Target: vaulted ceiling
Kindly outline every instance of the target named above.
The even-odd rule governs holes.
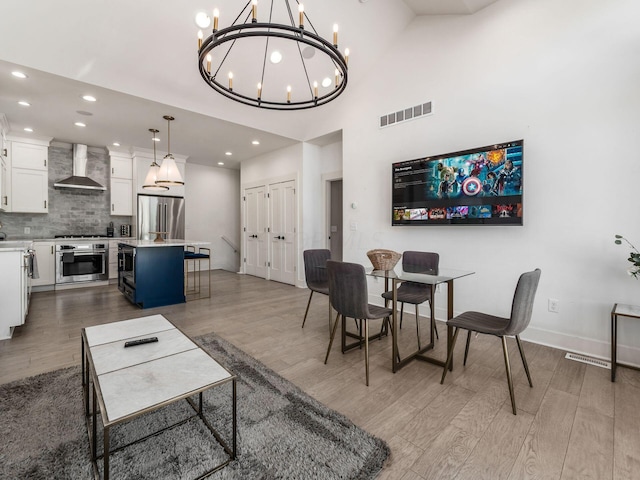
[[[308,124],[320,117],[333,114],[342,98],[326,106],[302,112],[273,112],[240,105],[213,92],[200,78],[197,68],[195,14],[201,11],[221,10],[221,22],[233,20],[244,2],[233,0],[109,0],[87,2],[82,0],[1,0],[0,5],[0,112],[6,115],[12,132],[22,134],[25,127],[33,128],[33,135],[53,136],[56,140],[106,147],[117,141],[123,146],[151,147],[149,128],[158,128],[163,141],[167,123],[161,117],[169,113],[177,119],[171,126],[171,151],[189,156],[189,161],[205,165],[224,161],[226,167],[237,168],[240,161],[309,138]],[[417,15],[454,15],[471,14],[497,0],[305,0],[305,9],[319,34],[329,39],[334,22],[340,24],[340,47],[350,47],[349,83],[353,87],[373,70],[379,52],[384,51]],[[21,80],[9,75],[12,70],[23,70],[29,78]],[[99,101],[89,104],[80,97],[85,94],[94,95]],[[17,105],[18,100],[29,100],[30,108]],[[74,125],[78,120],[88,125],[83,128]],[[261,142],[259,146],[250,144],[253,139]],[[167,149],[162,142],[158,148]]]

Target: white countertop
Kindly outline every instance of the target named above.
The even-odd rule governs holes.
[[[124,244],[136,247],[156,247],[179,246],[183,247],[188,246],[196,246],[194,247],[210,245],[210,242],[198,241],[193,240],[173,239],[168,239],[161,242],[156,242],[153,240],[138,240],[130,238],[126,239],[123,239],[119,242]]]
[[[23,241],[0,241],[0,252],[7,251],[22,251],[33,248],[33,242],[25,240]]]

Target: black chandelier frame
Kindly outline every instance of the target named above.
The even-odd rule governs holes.
[[[292,25],[273,23],[257,22],[255,19],[248,23],[236,24],[241,15],[251,4],[249,0],[232,25],[223,29],[214,29],[211,35],[203,41],[198,51],[200,73],[204,81],[217,92],[237,102],[256,107],[274,110],[297,110],[313,108],[329,103],[343,93],[347,85],[348,73],[347,60],[339,50],[337,45],[330,42],[318,35],[305,12],[304,15],[313,31],[306,30],[302,25],[296,26],[290,9],[289,0],[284,0],[291,19]],[[269,38],[279,38],[296,42],[309,88],[310,98],[306,100],[293,102],[288,100],[282,102],[270,100],[265,100],[257,96],[253,97],[239,92],[219,82],[217,76],[235,42],[241,38],[264,37],[266,41],[261,81],[264,77],[267,59],[268,45]],[[340,79],[328,93],[320,96],[316,96],[307,72],[301,48],[301,44],[313,47],[330,58]],[[228,42],[232,43],[214,73],[210,73],[205,65],[207,55]],[[271,0],[270,21],[273,10],[273,0]],[[296,5],[301,3],[296,0]]]

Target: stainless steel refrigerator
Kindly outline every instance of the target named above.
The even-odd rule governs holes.
[[[155,232],[163,232],[161,234],[163,239],[185,239],[185,202],[183,197],[157,196],[138,194],[137,224],[138,239],[147,240],[153,240],[157,237]]]

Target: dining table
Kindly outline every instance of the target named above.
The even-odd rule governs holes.
[[[398,335],[393,334],[392,363],[392,372],[396,372],[414,360],[420,360],[444,367],[447,359],[442,360],[425,354],[434,348],[435,314],[435,307],[436,291],[439,285],[446,284],[447,294],[447,320],[454,317],[454,281],[475,274],[473,271],[439,267],[436,271],[421,271],[421,267],[413,267],[409,265],[397,266],[392,270],[376,270],[371,268],[365,269],[366,274],[372,277],[385,279],[385,291],[392,291],[392,332],[398,332],[397,288],[404,282],[411,282],[428,285],[431,293],[430,310],[430,339],[429,344],[422,346],[418,345],[417,349],[408,354],[401,355],[398,345]],[[451,348],[453,336],[453,328],[447,325],[447,356]],[[453,368],[453,360],[449,368]]]

